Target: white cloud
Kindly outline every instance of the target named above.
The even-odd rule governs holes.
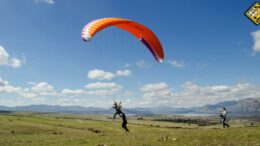
[[[162,83],[158,83],[148,84],[144,85],[141,89],[141,91],[147,92],[150,91],[157,91],[164,90],[168,88],[168,85],[164,82],[160,82]]]
[[[22,61],[16,58],[12,58],[10,61],[10,66],[14,68],[19,68],[21,66],[22,62]]]
[[[92,83],[85,85],[85,88],[90,89],[93,91],[88,91],[87,94],[96,95],[111,95],[119,91],[120,89],[121,91],[122,86],[117,84],[118,83],[113,82],[109,83],[101,82],[95,82],[97,83]]]
[[[0,87],[3,86],[5,86],[9,84],[9,82],[4,80],[1,78],[0,79]]]
[[[142,102],[148,103],[148,101],[150,105],[153,104],[158,104],[165,100],[167,100],[169,96],[173,95],[172,94],[168,87],[168,85],[164,82],[159,83],[147,84],[142,87],[141,88],[140,90],[144,92],[143,97],[144,100]],[[158,100],[159,97],[162,100]]]
[[[9,61],[10,56],[9,55],[1,45],[0,46],[0,65],[6,65],[10,62]]]
[[[152,84],[144,85],[140,90],[144,92],[142,101],[137,104],[141,105],[152,106],[157,106],[161,105],[179,107],[184,107],[199,106],[207,104],[212,104],[224,101],[231,100],[235,100],[247,98],[255,98],[260,97],[260,86],[254,85],[247,83],[238,83],[234,85],[222,85],[204,86],[200,86],[191,82],[185,82],[181,87],[179,91],[173,92],[169,89],[167,84],[165,83]]]
[[[64,98],[60,98],[57,102],[58,105],[68,106],[72,106],[76,105],[80,106],[93,107],[110,108],[112,106],[113,102],[113,100],[111,99],[105,99],[97,98],[93,99],[89,98],[71,97],[62,97]]]
[[[89,103],[88,99],[77,98],[73,97],[63,97],[61,98],[57,101],[59,103],[57,103],[58,105],[67,106],[72,106],[76,105],[83,106],[87,106],[85,105]]]
[[[166,62],[177,68],[183,68],[184,66],[184,61],[170,60],[169,60]]]
[[[61,93],[63,95],[71,94],[72,95],[79,95],[84,94],[84,91],[80,89],[75,90],[67,89],[63,89]]]
[[[20,87],[15,87],[10,85],[6,85],[4,86],[0,86],[0,93],[18,93],[22,90],[21,89]]]
[[[105,96],[112,95],[116,93],[120,90],[121,90],[122,86],[117,84],[118,83],[112,82],[98,82],[94,83],[90,83],[86,85],[85,86],[86,89],[85,90],[81,89],[72,90],[70,89],[63,89],[61,93],[61,95],[79,96],[80,95],[90,95]]]
[[[130,70],[118,70],[116,73],[117,76],[130,76],[132,74]]]
[[[69,89],[63,89],[61,93],[62,96],[67,95],[71,97],[83,95],[87,95],[102,96],[107,96],[115,94],[117,92],[118,92],[119,89],[106,89],[90,90],[87,91],[80,89],[73,90]]]
[[[35,3],[39,3],[40,2],[53,5],[55,3],[54,0],[35,0]]]
[[[21,67],[22,63],[22,61],[16,58],[12,57],[10,57],[10,56],[2,46],[0,44],[0,65],[7,66],[15,68],[17,68]]]
[[[117,73],[114,73],[98,69],[93,69],[95,70],[90,70],[87,75],[89,77],[87,78],[98,80],[111,80],[116,77],[121,77],[119,76],[124,77],[122,76],[126,77],[131,75],[133,73],[129,70],[119,70],[115,72]]]
[[[9,84],[9,82],[4,80],[1,78],[0,79],[0,93],[19,93],[22,89],[19,87],[15,87]]]
[[[91,70],[89,71],[87,76],[89,76],[87,77],[91,79],[102,80],[110,80],[116,76],[113,74],[114,73],[103,71],[104,70],[95,69],[93,70]]]
[[[256,52],[260,52],[260,30],[258,30],[256,31],[251,33],[251,34],[253,37],[254,41],[253,50],[253,54],[258,53]]]
[[[0,78],[0,93],[13,93],[18,95],[22,97],[29,98],[36,98],[37,96],[37,94],[30,91],[30,89],[26,88],[24,89],[20,87],[16,87],[12,85],[10,85],[8,81],[5,81]]]
[[[129,97],[134,95],[134,93],[129,91],[127,91],[122,95],[125,97]]]
[[[54,90],[54,87],[46,82],[38,82],[40,83],[34,82],[28,82],[27,84],[31,86],[28,88],[24,88],[17,86],[12,85],[7,81],[6,81],[1,78],[0,79],[0,93],[11,94],[16,94],[18,99],[19,98],[28,101],[28,103],[40,103],[44,101],[46,96],[56,96],[56,97],[60,96],[60,94]],[[26,101],[25,104],[27,104]]]
[[[38,95],[36,93],[28,91],[29,90],[23,90],[25,91],[20,91],[18,94],[23,97],[26,98],[28,98],[33,99],[38,97]]]
[[[33,82],[31,81],[26,84],[31,85],[36,85],[37,83],[38,82]]]
[[[233,85],[213,85],[201,86],[192,82],[186,82],[179,87],[172,91],[170,86],[165,82],[154,83],[143,85],[140,89],[142,96],[139,98],[137,97],[139,93],[135,93],[135,98],[131,99],[127,98],[133,96],[133,92],[120,91],[124,87],[114,82],[100,82],[90,83],[84,86],[84,89],[76,89],[74,90],[66,88],[59,92],[55,91],[53,86],[46,82],[38,82],[40,83],[32,82],[29,83],[30,87],[26,88],[22,88],[18,86],[13,85],[4,79],[0,78],[0,93],[9,94],[16,94],[20,98],[24,100],[28,100],[28,103],[40,103],[45,99],[42,97],[48,96],[52,96],[54,95],[61,98],[68,99],[68,101],[63,100],[62,102],[69,104],[76,105],[87,104],[89,103],[82,103],[83,101],[94,100],[91,102],[92,106],[96,106],[98,103],[96,100],[104,101],[104,100],[112,102],[115,95],[120,97],[124,97],[122,101],[127,103],[127,105],[132,106],[145,106],[149,107],[154,106],[187,107],[195,106],[199,106],[207,104],[212,104],[224,101],[231,100],[235,100],[247,98],[253,98],[260,97],[260,86],[247,83],[237,83]],[[54,98],[52,104],[59,101],[54,101],[58,98]],[[100,103],[100,104],[104,105],[104,103]]]
[[[150,68],[151,66],[152,65],[148,63],[143,60],[139,60],[141,61],[136,62],[137,67],[142,68]]]
[[[55,95],[56,93],[56,92],[53,87],[53,86],[49,84],[46,82],[42,82],[38,83],[32,86],[31,90],[36,93],[40,94],[41,95]]]
[[[104,90],[99,90],[87,91],[86,93],[90,95],[91,95],[106,96],[114,94],[119,90],[115,89],[117,90],[112,89],[108,90],[102,89]]]
[[[86,85],[85,84],[85,88],[91,89],[106,88],[120,88],[122,87],[114,82],[109,83],[103,82],[97,82],[95,83],[90,83]]]
[[[39,97],[42,96],[46,96],[57,95],[56,91],[54,90],[53,86],[52,86],[46,82],[34,83],[29,82],[29,85],[34,85],[30,88],[24,88],[24,89],[20,87],[15,87],[11,85],[5,86],[5,91],[11,93],[15,93],[22,97],[29,98],[33,100],[37,100],[39,99],[43,100],[44,99]]]
[[[230,87],[225,85],[219,85],[217,86],[212,86],[211,89],[212,91],[219,92],[229,92],[230,91]]]

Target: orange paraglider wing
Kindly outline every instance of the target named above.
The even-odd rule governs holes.
[[[85,41],[89,41],[95,34],[103,29],[111,26],[115,26],[129,32],[130,33],[140,40],[149,50],[155,58],[157,61],[161,62],[164,58],[164,54],[162,46],[159,40],[156,36],[151,30],[144,26],[136,22],[130,20],[119,18],[103,18],[101,19],[97,19],[89,23],[83,28],[82,33],[82,39]]]

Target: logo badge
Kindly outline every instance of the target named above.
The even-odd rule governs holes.
[[[253,23],[257,25],[260,24],[260,4],[259,2],[255,2],[245,13],[245,14]]]

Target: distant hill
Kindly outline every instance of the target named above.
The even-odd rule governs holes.
[[[106,114],[107,113],[112,113],[107,109],[105,109],[93,107],[89,107],[75,106],[61,106],[55,105],[57,106],[50,105],[46,105],[42,104],[40,105],[36,105],[22,106],[10,107],[0,106],[0,111],[22,111],[39,112],[49,112],[66,113],[84,113],[97,114],[102,113]]]
[[[79,113],[90,114],[112,114],[114,113],[114,109],[93,107],[72,106],[62,106],[54,105],[56,106],[51,105],[47,105],[42,104],[40,105],[19,106],[13,107],[0,106],[0,111],[21,111],[40,112],[45,112],[64,113],[76,113],[81,114]],[[134,108],[130,108],[128,109],[124,109],[125,112],[129,114],[153,114],[153,113],[144,109]]]
[[[226,107],[230,115],[243,116],[260,116],[260,98],[247,98],[249,99],[244,99],[236,101],[228,101],[222,102],[215,104],[209,105],[205,105],[200,107],[184,108],[161,107],[143,108],[129,108],[123,110],[128,114],[137,114],[141,115],[152,114],[201,114],[214,115],[218,114],[220,110],[224,107]],[[93,107],[71,106],[64,106],[42,105],[31,105],[29,106],[22,106],[12,107],[0,106],[0,111],[22,111],[41,112],[45,112],[68,113],[76,113],[97,114],[113,114],[114,110],[115,109],[109,109]]]
[[[219,113],[220,110],[224,107],[226,107],[230,115],[245,116],[260,116],[260,98],[247,98],[249,99],[244,99],[236,101],[228,101],[222,102],[215,104],[211,105],[207,105],[194,109],[194,113],[203,113],[214,114]]]

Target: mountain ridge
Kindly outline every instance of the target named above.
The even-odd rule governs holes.
[[[226,107],[230,115],[243,116],[260,116],[260,98],[248,98],[246,99],[220,102],[215,104],[210,104],[198,107],[184,108],[162,107],[140,108],[141,107],[131,108],[127,108],[123,109],[125,113],[130,114],[146,115],[147,114],[197,114],[214,115],[218,114],[223,107]],[[14,107],[0,106],[0,111],[21,111],[40,112],[44,112],[65,113],[69,113],[90,114],[112,114],[115,110],[111,108],[87,107],[79,106],[68,106],[52,105],[40,104],[38,105],[18,106]]]

